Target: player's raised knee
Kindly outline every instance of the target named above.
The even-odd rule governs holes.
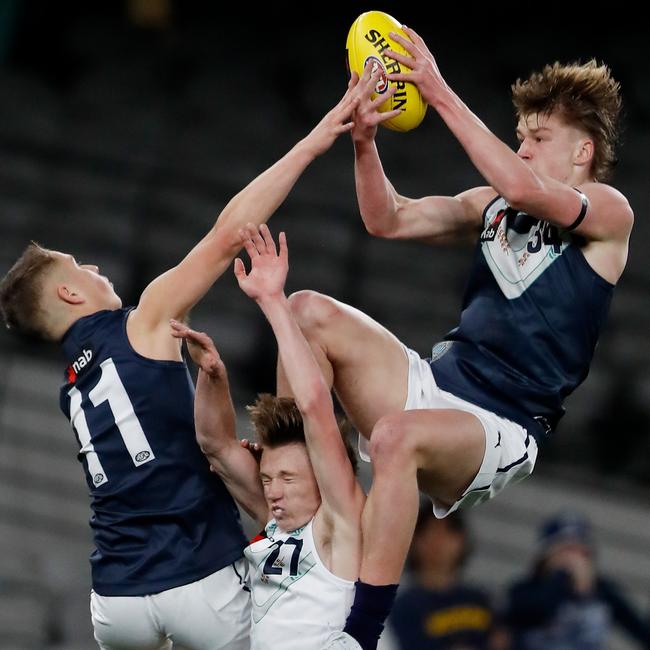
[[[305,329],[324,326],[333,321],[339,311],[335,301],[327,296],[311,290],[301,290],[290,295],[289,300],[293,314],[303,330]]]
[[[395,413],[383,417],[375,424],[370,438],[369,451],[373,463],[396,463],[401,464],[409,458],[414,456],[415,450],[412,440],[407,434],[403,413]]]

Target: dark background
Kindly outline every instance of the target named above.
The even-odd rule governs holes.
[[[624,3],[475,5],[470,3],[413,5],[402,3],[274,3],[257,10],[246,2],[225,8],[210,2],[60,2],[0,1],[0,274],[6,272],[30,238],[100,266],[129,305],[153,277],[178,261],[209,228],[227,200],[304,136],[345,91],[345,38],[351,22],[362,10],[383,9],[416,29],[427,42],[450,86],[498,136],[514,147],[514,117],[509,95],[509,84],[550,62],[595,59],[606,62],[622,85],[625,109],[620,162],[612,183],[628,197],[636,215],[628,267],[615,294],[612,310],[588,380],[567,402],[568,414],[543,452],[537,471],[541,496],[545,479],[570,479],[572,485],[613,491],[625,502],[647,506],[650,483],[650,365],[647,246],[649,242],[647,153],[650,147],[650,87],[647,25]],[[352,147],[346,136],[309,168],[271,222],[272,230],[287,230],[291,264],[288,290],[315,288],[361,308],[391,329],[403,341],[424,355],[456,322],[472,249],[377,241],[364,232],[355,202]],[[85,491],[69,426],[57,411],[57,388],[63,364],[57,348],[2,332],[0,336],[0,528],[7,548],[57,593],[84,592],[84,554],[87,543]],[[194,313],[194,324],[212,334],[229,368],[236,406],[243,407],[259,390],[273,391],[275,348],[270,329],[227,272]],[[381,130],[378,143],[387,174],[399,192],[406,195],[455,194],[483,181],[432,109],[421,126],[407,135]],[[76,552],[55,569],[36,549],[49,534]]]

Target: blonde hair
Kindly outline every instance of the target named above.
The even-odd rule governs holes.
[[[306,444],[304,431],[303,418],[293,398],[277,397],[267,393],[258,395],[254,404],[246,407],[257,435],[262,447],[274,448],[293,443]],[[350,427],[345,420],[339,422],[339,427],[344,444],[354,471],[356,473],[358,465],[356,454],[346,435]]]
[[[541,72],[534,72],[525,80],[519,79],[511,86],[513,102],[518,118],[534,114],[549,114],[555,111],[569,124],[581,127],[594,140],[594,152],[591,171],[595,180],[608,180],[617,161],[615,149],[618,143],[618,125],[621,108],[620,85],[611,75],[610,69],[604,64],[599,65],[594,58],[583,64],[578,61],[564,66],[558,62],[545,66]]]
[[[49,333],[46,314],[42,308],[43,282],[46,274],[57,261],[52,252],[42,247],[37,243],[32,241],[5,276],[0,283],[0,311],[7,327],[19,331],[42,338],[51,340],[53,336]]]

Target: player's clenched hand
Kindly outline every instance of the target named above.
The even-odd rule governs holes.
[[[257,442],[251,441],[247,439],[242,439],[239,441],[241,447],[248,450],[259,464],[261,457],[263,449],[262,445]]]
[[[203,371],[212,376],[216,376],[226,371],[224,365],[216,348],[211,338],[206,333],[194,331],[186,325],[173,319],[170,320],[171,330],[171,334],[176,338],[185,339],[190,355],[193,360]]]
[[[382,113],[377,109],[395,93],[398,86],[392,83],[386,92],[372,99],[372,95],[380,78],[381,68],[375,63],[369,62],[365,67],[361,78],[354,88],[354,92],[358,99],[358,103],[353,116],[354,125],[352,129],[352,137],[354,141],[360,142],[374,139],[379,124],[400,114],[399,109]]]
[[[411,72],[388,74],[389,81],[404,81],[414,83],[418,88],[422,96],[429,105],[434,105],[441,92],[448,88],[438,68],[436,61],[422,38],[412,29],[402,25],[404,32],[409,36],[410,40],[394,32],[389,33],[390,38],[401,44],[410,56],[403,55],[391,49],[386,50],[385,54],[410,68]]]
[[[268,227],[264,224],[257,228],[252,224],[248,224],[247,228],[240,231],[242,242],[251,262],[251,270],[247,273],[243,262],[239,257],[235,261],[234,272],[240,287],[247,296],[259,302],[269,298],[282,296],[288,270],[288,251],[285,233],[281,232],[279,236],[279,252]]]

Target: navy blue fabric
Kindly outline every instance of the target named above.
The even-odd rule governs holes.
[[[398,584],[374,585],[357,580],[355,584],[355,597],[343,631],[353,637],[359,644],[363,650],[376,650],[380,636],[384,628],[384,623],[392,608],[398,589]]]
[[[498,197],[489,207],[492,220],[486,218],[484,230],[476,249],[474,261],[463,303],[460,324],[445,336],[446,343],[434,347],[430,364],[437,383],[442,389],[523,425],[539,442],[554,428],[564,413],[563,401],[587,376],[599,334],[609,309],[613,287],[590,267],[581,250],[582,240],[523,213],[518,213]],[[548,264],[537,278],[520,283],[520,294],[508,297],[502,288],[506,281],[495,278],[494,260],[509,259],[508,240],[511,235],[524,242],[524,263],[536,264],[534,254]]]
[[[411,587],[403,593],[399,594],[389,620],[389,624],[397,640],[400,650],[442,650],[459,647],[477,650],[487,650],[489,638],[493,623],[493,613],[487,594],[479,589],[462,585],[454,585],[448,589],[442,590],[427,589],[420,586]]]
[[[209,464],[196,443],[193,413],[194,387],[185,362],[159,361],[144,358],[133,350],[125,333],[129,309],[99,312],[75,322],[61,342],[69,365],[60,396],[60,405],[66,417],[70,418],[71,391],[76,388],[82,396],[81,406],[102,471],[90,474],[87,461],[92,452],[87,446],[81,449],[78,458],[83,464],[91,497],[93,514],[90,521],[96,547],[90,558],[94,591],[102,595],[119,596],[151,594],[198,580],[226,566],[242,556],[246,541],[235,504],[219,478],[209,470]],[[108,401],[92,404],[89,394],[102,377],[102,363],[109,364],[111,359],[151,449],[131,456]]]

